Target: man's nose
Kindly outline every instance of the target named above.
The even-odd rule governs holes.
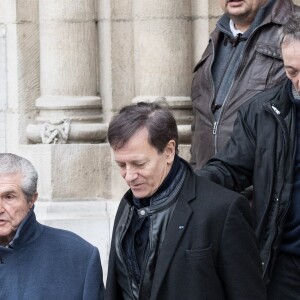
[[[125,173],[126,171],[124,179],[127,181],[125,182],[131,182],[135,180],[138,176],[136,169],[131,167],[127,167]]]

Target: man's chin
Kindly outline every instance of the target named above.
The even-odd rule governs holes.
[[[133,194],[135,198],[141,199],[149,197],[148,194],[149,193],[144,192],[140,192],[134,191],[136,192],[132,191]]]
[[[133,194],[136,198],[141,199],[146,198],[151,196],[151,193],[148,191],[143,190],[141,189],[137,189],[139,188],[133,189],[131,187],[131,190]]]

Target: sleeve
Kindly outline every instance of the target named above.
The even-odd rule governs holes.
[[[86,275],[83,294],[83,300],[103,300],[104,298],[104,292],[103,275],[101,263],[100,256],[98,249],[94,246],[89,262],[87,270]]]
[[[246,198],[239,196],[230,204],[223,228],[220,245],[219,253],[219,267],[220,273],[226,292],[228,299],[233,300],[254,300],[266,300],[266,292],[262,277],[262,266],[258,248],[251,222],[251,213],[249,204]]]
[[[247,111],[241,109],[238,113],[231,138],[223,150],[219,151],[203,168],[195,171],[197,175],[205,177],[218,184],[220,184],[230,189],[237,191],[241,191],[252,185],[252,177],[254,165],[256,146],[256,134],[253,126],[251,126],[247,118]]]
[[[195,132],[195,128],[196,116],[195,109],[194,106],[192,111],[193,113],[193,117],[191,127],[191,139],[192,141],[190,149],[190,160],[189,162],[191,166],[193,169],[194,171],[196,168],[196,156],[194,148]]]

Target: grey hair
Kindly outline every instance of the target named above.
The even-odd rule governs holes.
[[[24,158],[14,154],[10,153],[0,153],[0,175],[13,174],[21,174],[22,176],[21,188],[28,203],[32,200],[32,198],[37,191],[37,187],[38,175],[36,170],[30,161]]]
[[[283,44],[288,43],[289,43],[296,40],[300,42],[300,13],[293,13],[285,24],[283,24],[279,31],[279,45],[281,48]]]

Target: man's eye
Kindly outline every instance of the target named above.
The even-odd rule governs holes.
[[[14,195],[9,195],[11,194],[5,196],[6,201],[7,200],[13,200],[15,198]]]
[[[288,72],[288,75],[291,77],[295,77],[299,74],[297,73],[299,72],[292,71]]]
[[[136,166],[139,167],[143,167],[145,165],[144,161],[143,163],[137,163]]]

